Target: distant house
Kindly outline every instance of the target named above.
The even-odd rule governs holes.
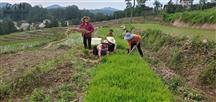
[[[43,20],[43,22],[44,24],[49,23],[51,23],[51,20],[47,19]]]
[[[64,21],[66,22],[66,26],[69,26],[70,25],[70,21]]]
[[[30,26],[30,24],[28,23],[22,23],[20,27],[19,26],[20,30],[26,31],[27,30],[29,30]]]
[[[45,28],[46,26],[46,24],[44,23],[40,23],[38,27],[41,28]]]
[[[180,4],[184,7],[189,8],[192,2],[192,0],[180,0]]]
[[[211,3],[216,3],[216,0],[211,0]]]

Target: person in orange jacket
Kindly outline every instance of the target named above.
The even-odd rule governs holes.
[[[128,53],[132,53],[131,52],[134,47],[138,47],[137,48],[141,57],[145,56],[144,55],[143,52],[141,48],[141,36],[136,34],[132,34],[131,32],[127,31],[126,32],[126,33],[124,37],[124,39],[128,41]]]

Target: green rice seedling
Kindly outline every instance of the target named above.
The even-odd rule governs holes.
[[[125,49],[126,49],[127,45],[123,39],[116,37],[117,42],[122,42],[117,44],[119,45],[117,46],[121,46],[115,54],[109,56],[104,58],[107,61],[102,61],[101,64],[97,65],[93,75],[94,75],[89,87],[87,91],[87,93],[84,99],[85,102],[172,102],[172,97],[171,93],[168,89],[160,79],[153,71],[146,62],[135,54],[128,56]],[[100,30],[104,32],[105,29]]]
[[[85,102],[122,102],[128,101],[135,102],[133,101],[146,102],[156,102],[154,101],[161,102],[171,102],[172,100],[172,96],[170,92],[167,87],[163,84],[159,77],[154,74],[154,73],[149,67],[147,63],[140,59],[136,56],[130,56],[130,57],[124,54],[120,54],[116,55],[113,55],[109,57],[107,62],[99,65],[97,67],[96,74],[91,82],[85,98]]]

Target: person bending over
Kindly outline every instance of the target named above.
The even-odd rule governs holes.
[[[107,40],[103,40],[101,44],[98,45],[93,48],[93,54],[99,57],[100,60],[101,58],[101,57],[109,54],[108,47],[108,41]]]
[[[133,51],[134,47],[137,47],[140,55],[142,58],[144,56],[141,48],[141,36],[136,34],[132,34],[131,32],[127,31],[126,32],[126,33],[124,37],[124,39],[128,41],[128,53],[132,53],[130,52]]]
[[[116,42],[114,38],[115,37],[111,37],[110,36],[106,37],[106,38],[108,42],[108,51],[110,52],[114,52],[116,49]]]

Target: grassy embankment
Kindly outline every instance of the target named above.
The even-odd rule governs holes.
[[[186,37],[193,38],[199,36],[201,40],[202,39],[207,39],[211,41],[214,40],[212,41],[216,41],[216,31],[210,30],[195,29],[189,28],[185,28],[175,27],[167,25],[163,25],[158,23],[148,23],[146,24],[133,24],[133,26],[137,29],[141,29],[145,30],[150,29],[155,29],[160,30],[164,33],[171,35],[175,37]]]
[[[216,77],[214,73],[216,71],[215,62],[215,57],[216,49],[215,42],[203,42],[197,38],[193,38],[193,39],[174,37],[164,33],[162,31],[158,30],[146,30],[143,37],[144,45],[143,47],[147,49],[153,54],[154,54],[157,59],[164,63],[176,73],[181,76],[181,77],[177,83],[178,83],[175,89],[176,89],[181,85],[185,86],[189,86],[193,89],[197,89],[198,88],[202,90],[201,92],[199,89],[198,93],[209,92],[206,90],[213,91],[210,89],[215,89]],[[188,97],[193,100],[198,101],[202,100],[203,98],[198,95],[197,96],[195,91],[195,94],[191,94],[183,96]],[[208,86],[208,88],[202,88],[203,86],[206,87]]]
[[[188,23],[197,24],[205,24],[203,23],[215,24],[216,22],[216,8],[210,8],[212,9],[201,10],[193,11],[189,11],[177,13],[171,14],[164,14],[164,18],[163,16],[164,21],[170,22],[174,22],[176,20],[180,20]]]
[[[126,53],[126,49],[127,43],[122,39],[118,36],[116,36],[117,43],[118,45],[118,51],[109,56],[105,57],[102,61],[102,63],[96,66],[96,70],[87,92],[85,99],[86,102],[124,102],[128,101],[132,102],[136,101],[143,102],[171,102],[172,100],[172,96],[169,90],[168,89],[160,79],[152,70],[146,62],[136,54],[131,55],[127,55]],[[99,34],[104,35],[107,33],[108,29],[100,29]],[[119,29],[115,29],[116,34],[120,34],[122,33]]]

